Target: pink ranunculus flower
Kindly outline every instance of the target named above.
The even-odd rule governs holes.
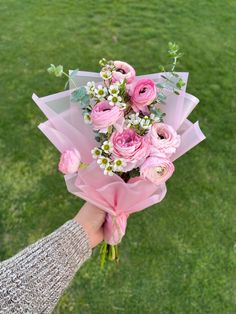
[[[112,82],[120,81],[125,79],[127,83],[131,83],[135,78],[136,73],[133,67],[127,63],[122,61],[114,61],[114,65],[116,69],[112,74]]]
[[[77,172],[79,168],[81,161],[81,156],[79,152],[76,148],[72,148],[74,149],[67,150],[62,153],[60,159],[58,166],[59,171],[65,174],[72,174]]]
[[[94,129],[105,129],[110,126],[114,124],[120,119],[123,117],[123,111],[117,106],[111,106],[107,100],[105,100],[96,104],[93,108],[91,114],[91,119]]]
[[[144,136],[143,137],[139,135],[132,129],[128,128],[120,132],[115,131],[112,135],[110,139],[113,146],[113,156],[117,158],[123,158],[127,164],[124,171],[129,171],[134,168],[140,165],[150,153],[150,143],[148,137]]]
[[[147,108],[148,104],[149,105],[156,99],[157,95],[157,91],[156,86],[154,81],[150,79],[142,78],[144,79],[138,79],[132,82],[133,83],[127,86],[128,92],[130,96],[131,105],[133,109],[136,113],[140,111],[144,113],[148,113],[149,112]]]
[[[161,153],[165,154],[167,156],[165,157],[169,157],[174,153],[175,153],[177,147],[180,145],[180,141],[181,141],[180,137],[177,133],[173,128],[173,127],[167,124],[163,123],[154,123],[149,132],[151,143],[153,145],[152,150],[152,155],[157,155]]]
[[[173,163],[168,159],[164,157],[150,157],[145,160],[145,162],[141,165],[140,170],[140,176],[144,179],[151,181],[153,183],[158,185],[163,183],[169,179],[172,175],[175,169]]]

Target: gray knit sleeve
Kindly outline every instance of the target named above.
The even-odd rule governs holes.
[[[81,226],[74,221],[70,220],[50,235],[42,239],[28,247],[16,255],[0,264],[0,313],[28,313],[32,314],[43,313],[51,313],[63,292],[70,282],[73,277],[84,261],[90,257],[91,251],[86,233]]]

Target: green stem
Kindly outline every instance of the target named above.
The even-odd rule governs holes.
[[[110,245],[108,244],[104,241],[101,247],[100,252],[101,259],[100,260],[100,265],[101,269],[103,269],[106,261],[108,259],[110,261],[114,261],[118,262],[119,260],[119,258],[118,245]]]
[[[107,253],[108,252],[107,249],[107,244],[108,243],[104,242],[101,247],[100,253],[101,257],[100,265],[101,269],[103,269],[105,264]]]
[[[66,73],[64,71],[62,72],[68,79],[68,80],[72,82],[75,87],[76,89],[77,87],[75,83],[71,77]]]
[[[176,68],[177,61],[177,57],[174,57],[173,65],[171,71],[172,72],[174,72],[175,66]]]
[[[115,245],[115,250],[116,260],[118,263],[119,259],[119,254],[118,245]]]

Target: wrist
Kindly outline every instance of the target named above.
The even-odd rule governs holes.
[[[89,203],[85,203],[81,208],[80,210],[74,218],[75,222],[81,225],[88,237],[90,247],[93,248],[103,240],[103,230],[102,226],[105,218],[105,214],[104,211],[93,205]]]
[[[83,219],[77,215],[74,217],[74,221],[82,227],[87,236],[90,248],[94,248],[92,246],[92,235],[91,228],[89,228],[89,226],[85,223]]]

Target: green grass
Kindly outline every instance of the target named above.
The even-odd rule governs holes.
[[[102,57],[125,60],[133,65],[139,74],[157,72],[159,64],[166,64],[166,50],[168,41],[176,41],[186,53],[178,70],[190,72],[188,91],[200,98],[201,102],[191,116],[192,121],[199,119],[207,140],[176,162],[176,173],[168,183],[168,195],[162,203],[130,217],[126,236],[121,245],[121,262],[118,266],[109,264],[105,271],[100,272],[97,253],[82,268],[60,302],[54,313],[118,313],[193,314],[197,313],[230,314],[236,313],[236,221],[235,206],[236,202],[235,161],[236,151],[235,76],[236,36],[236,2],[232,0],[148,1],[66,1],[0,0],[1,10],[1,25],[0,60],[1,64],[0,105],[0,258],[8,258],[24,247],[52,231],[74,215],[83,202],[67,192],[63,178],[57,171],[58,153],[36,127],[44,118],[31,99],[33,91],[42,96],[62,90],[63,82],[50,77],[45,70],[50,63],[63,64],[68,68],[96,71],[98,60]]]

